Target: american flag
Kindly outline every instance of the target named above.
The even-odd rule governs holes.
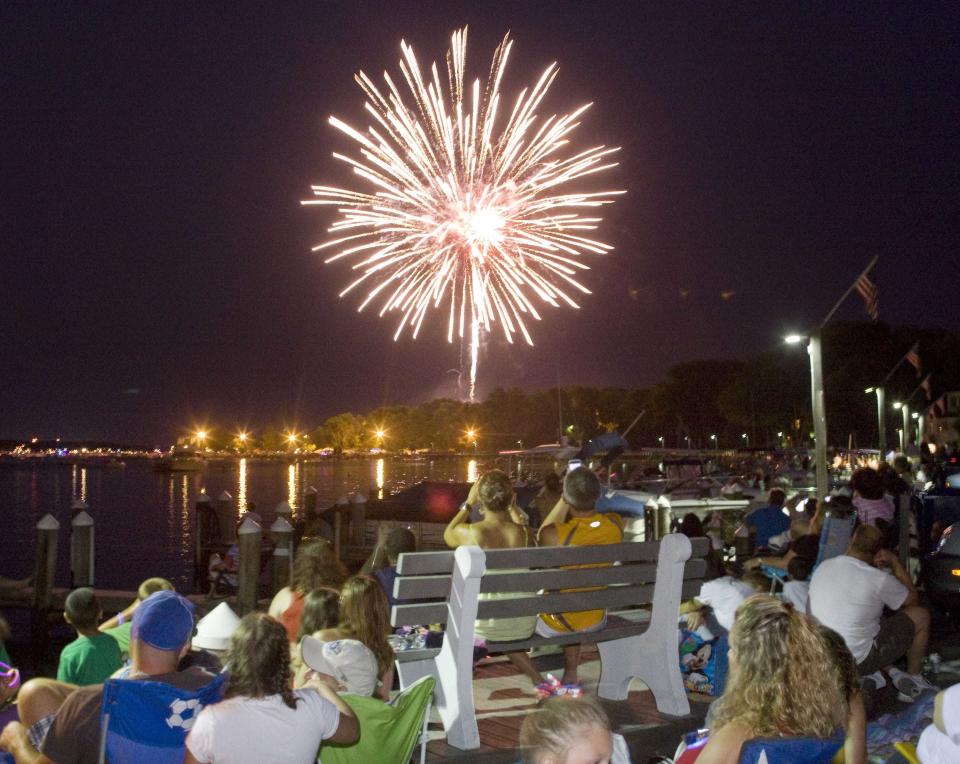
[[[920,384],[920,386],[924,391],[927,401],[930,401],[932,397],[932,393],[931,378],[932,374],[928,374]]]
[[[866,310],[868,314],[874,320],[878,320],[879,310],[878,290],[876,285],[868,274],[864,274],[856,281],[856,289],[864,301]]]
[[[906,353],[905,358],[915,369],[918,380],[922,374],[922,363],[918,351],[919,343],[915,343],[915,345]]]

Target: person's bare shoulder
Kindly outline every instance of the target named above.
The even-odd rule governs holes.
[[[737,764],[742,746],[751,736],[750,730],[744,725],[737,722],[731,722],[711,733],[707,744],[697,759],[697,764]]]

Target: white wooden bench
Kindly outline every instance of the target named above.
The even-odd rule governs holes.
[[[442,623],[446,625],[442,648],[404,651],[397,654],[397,668],[401,689],[425,675],[436,676],[436,702],[450,745],[467,751],[480,746],[472,689],[474,626],[476,618],[494,618],[606,608],[610,612],[603,630],[545,638],[535,635],[521,642],[488,643],[489,653],[502,653],[548,645],[597,643],[601,659],[599,697],[616,700],[626,699],[631,679],[638,678],[652,690],[659,712],[680,716],[689,714],[689,705],[680,676],[678,654],[678,611],[681,601],[697,595],[705,570],[708,539],[691,539],[679,534],[666,535],[660,542],[636,542],[617,545],[490,550],[468,545],[453,551],[402,554],[398,561],[391,621],[394,626]],[[538,593],[516,598],[480,601],[480,592]],[[616,614],[616,610],[648,608],[650,617],[628,619]],[[604,585],[599,591],[561,592],[557,590]],[[606,567],[570,569],[564,566],[606,563]],[[514,569],[510,574],[484,575],[486,571]]]

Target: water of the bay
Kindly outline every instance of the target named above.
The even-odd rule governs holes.
[[[275,505],[284,500],[292,506],[294,519],[302,509],[304,492],[310,485],[318,489],[318,508],[330,506],[340,497],[357,491],[365,494],[394,490],[425,480],[466,480],[475,476],[476,463],[467,458],[403,459],[387,457],[293,462],[241,459],[208,462],[203,471],[192,473],[157,473],[152,461],[132,459],[123,467],[29,461],[0,465],[0,509],[3,519],[3,551],[0,560],[0,575],[17,579],[31,574],[34,566],[37,522],[49,512],[60,524],[56,586],[69,584],[69,527],[72,501],[83,498],[95,522],[95,584],[100,589],[134,590],[148,576],[162,576],[172,581],[181,592],[192,591],[193,505],[202,491],[215,498],[223,491],[230,492],[241,511],[253,504],[267,527],[275,518]]]

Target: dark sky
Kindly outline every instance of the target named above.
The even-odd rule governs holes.
[[[365,125],[354,71],[396,71],[401,37],[415,45],[422,63],[443,57],[452,29],[469,22],[471,72],[484,77],[494,46],[508,29],[516,40],[504,89],[510,99],[555,59],[561,71],[547,104],[552,113],[595,101],[578,132],[578,143],[621,145],[621,164],[606,183],[629,191],[607,214],[602,236],[617,249],[592,264],[582,311],[550,310],[534,329],[537,347],[507,346],[493,335],[481,360],[479,392],[501,385],[649,385],[676,361],[741,356],[772,346],[784,330],[818,322],[873,255],[879,255],[881,317],[889,323],[955,327],[958,303],[960,66],[958,10],[954,3],[732,3],[474,2],[426,3],[4,3],[0,9],[0,437],[100,437],[160,445],[192,423],[313,426],[334,413],[454,393],[459,348],[445,344],[442,319],[417,340],[392,341],[394,322],[337,299],[350,267],[324,264],[309,248],[322,241],[333,212],[299,206],[313,182],[345,180],[330,152],[351,148],[325,121],[331,113]],[[863,306],[853,297],[839,315],[860,318]]]

